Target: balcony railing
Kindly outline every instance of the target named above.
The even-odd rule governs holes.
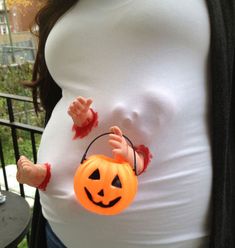
[[[18,131],[21,132],[22,130],[30,134],[30,138],[32,157],[35,163],[37,159],[37,148],[35,135],[41,135],[43,131],[43,128],[22,123],[15,120],[19,119],[19,115],[26,113],[26,120],[28,115],[32,116],[33,103],[32,99],[28,97],[14,95],[1,93],[0,94],[1,103],[6,107],[6,113],[0,113],[0,128],[3,128],[3,130],[10,129],[10,137],[9,137],[12,141],[12,147],[7,147],[7,149],[13,150],[15,162],[15,165],[18,160],[20,156],[20,153],[19,146],[20,148]],[[0,164],[2,168],[3,175],[5,188],[6,191],[10,191],[9,188],[9,181],[7,177],[7,174],[4,150],[6,150],[2,141],[1,136],[0,137]],[[29,110],[25,107],[24,111],[16,113],[13,102],[19,102],[23,102],[24,106],[27,104],[31,104],[32,106]],[[23,184],[19,184],[19,191],[21,196],[25,198],[25,192]],[[29,238],[30,234],[28,230],[27,233],[23,234],[27,236],[27,247],[29,247]],[[16,178],[15,180],[17,186]]]
[[[19,147],[19,140],[17,135],[17,131],[19,130],[23,130],[29,133],[30,135],[32,151],[33,159],[35,163],[37,159],[37,150],[35,136],[36,134],[40,134],[43,132],[43,128],[21,123],[15,121],[15,117],[16,113],[14,113],[13,102],[14,101],[32,103],[32,99],[28,97],[14,95],[8,94],[0,93],[0,99],[4,99],[6,101],[7,111],[8,118],[4,119],[0,118],[0,126],[8,127],[9,128],[11,132],[11,136],[13,147],[15,162],[17,162],[20,156]],[[6,165],[4,157],[3,145],[0,136],[0,161],[2,166],[5,186],[6,190],[9,190],[6,169]],[[20,189],[20,193],[22,197],[25,197],[24,186],[21,184],[19,184]]]

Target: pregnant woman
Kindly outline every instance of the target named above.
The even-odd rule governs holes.
[[[209,80],[211,73],[209,64],[211,41],[211,30],[208,6],[204,0],[185,0],[178,2],[171,0],[100,0],[69,1],[50,1],[38,16],[40,44],[34,74],[44,107],[47,111],[47,123],[40,145],[37,165],[33,165],[24,157],[19,160],[19,181],[26,176],[22,167],[48,164],[47,170],[43,167],[41,181],[39,189],[43,217],[46,221],[45,229],[48,247],[89,248],[148,248],[208,248],[211,230],[212,196],[212,149],[210,135],[212,130],[208,120],[211,113],[210,103]],[[139,185],[137,195],[131,205],[123,212],[114,216],[103,216],[89,213],[76,202],[73,186],[73,178],[85,149],[94,138],[100,134],[108,131],[110,127],[114,134],[109,139],[111,147],[103,140],[99,140],[91,149],[91,153],[101,153],[110,156],[118,143],[123,145],[121,138],[122,133],[128,136],[137,145],[144,144],[145,152],[137,151],[140,173],[146,166],[146,157],[152,157],[151,166],[138,177]],[[87,102],[90,96],[93,100],[92,107],[98,114],[98,121],[84,137],[78,137],[76,128],[70,130],[76,122],[71,111],[71,103],[80,95]],[[49,24],[45,22],[50,14],[54,18]],[[47,182],[43,183],[47,171],[50,171]],[[95,117],[90,115],[85,126]],[[123,157],[128,160],[126,154],[121,153]]]

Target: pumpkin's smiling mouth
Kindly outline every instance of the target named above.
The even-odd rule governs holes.
[[[92,203],[103,208],[108,208],[113,207],[116,203],[120,201],[121,197],[117,197],[117,198],[111,201],[110,202],[108,205],[103,204],[101,201],[97,203],[94,201],[92,196],[88,189],[85,187],[85,191],[87,195],[87,196]]]

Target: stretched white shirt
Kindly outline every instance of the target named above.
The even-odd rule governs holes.
[[[212,177],[211,152],[208,125],[209,102],[208,81],[208,57],[210,42],[210,34],[209,19],[205,1],[201,0],[184,0],[180,1],[166,0],[80,0],[75,6],[61,17],[50,33],[46,43],[45,53],[47,66],[53,78],[62,89],[62,98],[56,106],[42,137],[38,157],[40,163],[49,162],[52,167],[52,176],[45,192],[40,192],[43,213],[57,235],[68,248],[88,248],[98,247],[107,248],[143,248],[147,247],[168,248],[189,248],[208,247],[210,201]],[[146,172],[138,177],[139,184],[137,196],[132,204],[121,214],[113,216],[102,216],[88,212],[76,201],[73,189],[73,177],[83,154],[90,141],[103,132],[108,132],[111,125],[118,125],[135,145],[144,144],[151,150],[153,158]],[[86,138],[73,140],[72,120],[67,113],[68,106],[79,95],[93,98],[93,109],[99,113],[99,124]],[[92,146],[90,154],[101,153],[111,156],[111,149],[105,139],[100,139]]]

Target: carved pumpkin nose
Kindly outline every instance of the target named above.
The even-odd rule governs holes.
[[[104,195],[104,191],[102,189],[98,194],[98,195],[103,197]]]

